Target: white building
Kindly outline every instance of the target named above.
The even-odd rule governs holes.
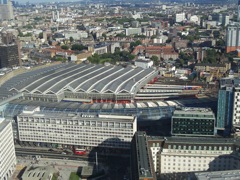
[[[148,143],[152,153],[153,162],[154,166],[156,172],[160,172],[163,176],[168,174],[179,173],[186,173],[204,171],[211,171],[232,170],[240,168],[240,159],[237,154],[238,149],[234,143],[234,139],[208,138],[191,138],[169,137],[164,139],[163,137],[152,137],[148,139]]]
[[[134,134],[137,130],[137,118],[133,116],[112,115],[80,114],[54,113],[32,112],[22,111],[24,112],[17,117],[19,136],[19,141],[38,142],[51,143],[63,145],[76,145],[81,146],[87,148],[96,147],[115,148],[119,148],[126,149],[130,148],[130,143]]]
[[[144,57],[142,58],[141,56],[139,59],[135,60],[135,66],[140,67],[144,69],[145,69],[149,68],[153,66],[153,61],[149,60],[151,59],[147,59]]]
[[[237,51],[235,50],[239,49],[240,45],[240,26],[238,25],[232,25],[227,27],[226,38],[226,52],[228,53],[232,51]]]
[[[125,31],[126,36],[133,35],[137,35],[141,34],[142,31],[141,28],[126,28]]]
[[[87,38],[88,37],[88,33],[84,31],[67,31],[63,32],[66,39],[69,39],[71,36],[74,40],[78,40],[82,38]]]
[[[0,118],[0,180],[6,180],[10,179],[15,169],[16,163],[15,147],[14,146],[13,136],[12,125],[10,121],[7,121],[2,118]]]
[[[186,18],[185,17],[185,13],[178,13],[180,14],[176,14],[175,17],[175,22],[179,23],[177,22],[183,22]]]
[[[233,102],[234,100],[233,105],[233,122],[232,120],[233,126],[234,126],[240,129],[240,117],[239,119],[240,115],[240,100],[239,102],[240,98],[240,87],[235,87],[234,89]]]
[[[191,16],[189,20],[192,22],[196,23],[194,24],[199,24],[200,23],[199,18],[197,15],[192,15],[194,16]]]

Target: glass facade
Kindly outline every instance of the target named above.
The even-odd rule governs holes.
[[[233,99],[234,94],[233,90],[226,90],[222,89],[224,90],[219,90],[218,99],[218,107],[217,120],[216,127],[220,129],[224,129],[224,134],[226,135],[230,134],[232,125],[233,107]]]
[[[211,119],[196,118],[192,118],[182,117],[184,118],[173,117],[172,124],[172,133],[173,135],[177,134],[186,135],[214,135],[214,125],[215,119]]]

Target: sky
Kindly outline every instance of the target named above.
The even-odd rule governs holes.
[[[18,1],[20,3],[26,3],[27,2],[32,3],[47,2],[53,2],[55,1],[49,0],[15,0]],[[56,0],[55,2],[69,2],[78,1],[80,0]]]

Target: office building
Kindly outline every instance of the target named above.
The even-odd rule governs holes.
[[[14,19],[13,8],[12,2],[9,0],[1,0],[0,3],[0,20],[9,20]]]
[[[185,15],[186,17],[185,13],[178,13],[180,14],[176,14],[175,17],[175,22],[180,23],[178,22],[182,22],[186,19]]]
[[[237,19],[239,23],[240,21],[240,0],[238,0],[238,10]]]
[[[216,127],[217,131],[222,131],[224,135],[229,135],[231,132],[233,116],[233,108],[234,92],[234,88],[232,87],[221,87],[223,88],[219,89],[218,96],[218,109]]]
[[[67,145],[73,145],[80,146],[86,148],[100,147],[109,148],[129,149],[132,138],[137,129],[137,118],[133,116],[115,115],[92,114],[84,113],[51,113],[53,112],[46,113],[40,112],[40,107],[30,107],[24,110],[21,114],[17,116],[18,132],[20,141],[48,143],[48,144]]]
[[[217,138],[209,137],[205,138],[191,137],[164,137],[148,136],[147,139],[151,154],[154,167],[155,171],[161,179],[186,179],[186,175],[193,174],[196,172],[213,171],[235,170],[240,168],[239,145],[239,140],[231,138]]]
[[[214,136],[215,132],[214,133],[215,123],[215,116],[211,109],[205,108],[183,108],[179,109],[176,109],[173,114],[171,124],[171,134],[173,135],[196,136]]]
[[[240,89],[239,85],[240,83],[240,79],[238,78],[224,78],[220,80],[220,88],[218,98],[218,110],[216,127],[218,131],[222,131],[224,135],[230,135],[231,132],[235,132],[237,130],[235,129],[240,129],[240,105]]]
[[[229,25],[230,21],[230,16],[228,15],[223,15],[222,21],[222,25],[225,26]]]
[[[228,53],[233,51],[237,51],[235,50],[240,49],[240,26],[238,25],[230,25],[227,27],[226,38],[226,52]]]
[[[0,179],[2,180],[6,180],[10,179],[13,174],[14,170],[15,170],[16,162],[15,148],[14,145],[12,128],[11,123],[10,121],[7,121],[2,118],[0,118]]]
[[[136,132],[131,143],[131,179],[134,180],[156,180],[156,175],[153,167],[153,163],[150,150],[148,146],[147,137],[145,133],[143,132]]]
[[[19,49],[17,44],[6,44],[8,45],[3,44],[1,45],[0,46],[0,68],[8,67],[12,67],[17,66],[20,64],[19,59]]]

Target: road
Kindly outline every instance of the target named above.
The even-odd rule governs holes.
[[[82,156],[66,154],[62,154],[58,152],[51,152],[39,150],[28,149],[24,148],[16,148],[16,155],[19,156],[35,156],[40,155],[41,157],[48,158],[61,159],[78,160],[94,162],[95,161],[95,157]],[[100,160],[101,160],[101,158],[97,158]]]

